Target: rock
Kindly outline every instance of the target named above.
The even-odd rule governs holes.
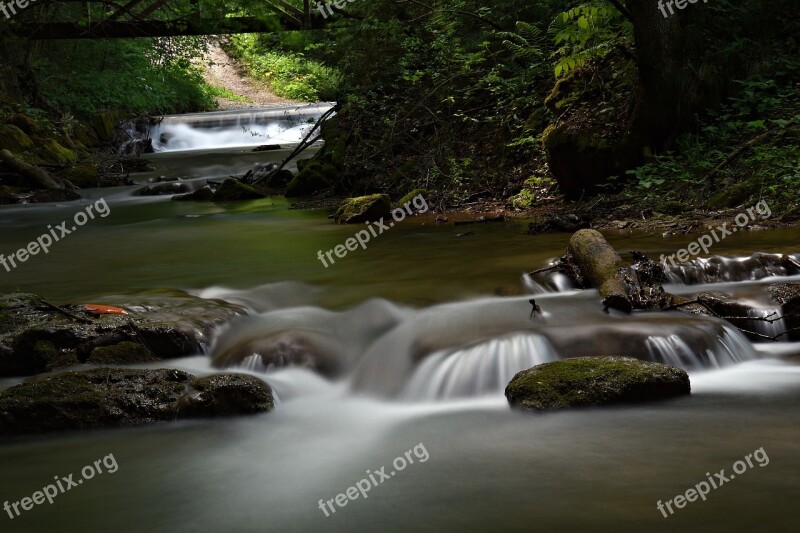
[[[192,201],[211,202],[214,196],[214,192],[209,186],[205,186],[195,191],[187,194],[173,196],[172,199],[174,201]]]
[[[172,195],[186,193],[190,190],[187,184],[180,182],[164,182],[155,184],[148,185],[138,191],[137,194],[141,196],[151,196]]]
[[[0,149],[6,149],[15,154],[20,154],[33,147],[33,142],[29,136],[19,128],[17,126],[9,124],[0,124]]]
[[[784,324],[789,333],[780,339],[783,341],[796,341],[800,340],[800,283],[780,283],[768,286],[766,290],[774,302],[781,306],[781,313],[784,318]]]
[[[302,164],[302,169],[299,161],[298,168],[301,168],[297,175],[288,183],[285,195],[288,198],[310,196],[322,190],[330,187],[336,179],[337,174],[336,167],[329,163],[324,163],[317,161],[310,161]]]
[[[270,411],[274,408],[274,402],[271,390],[264,382],[250,375],[238,374],[220,374],[192,381],[191,386],[197,391],[183,396],[178,403],[178,412],[181,417],[216,417],[258,413]]]
[[[243,183],[235,179],[231,178],[225,180],[216,190],[213,197],[214,202],[222,203],[251,200],[264,198],[265,195],[249,185]]]
[[[90,161],[84,161],[74,166],[69,168],[64,171],[61,177],[79,188],[95,188],[100,186],[98,171],[96,165]]]
[[[64,189],[47,189],[35,191],[35,192],[25,200],[30,203],[53,203],[73,201],[81,198],[80,194],[72,190]]]
[[[511,380],[505,390],[506,398],[512,407],[530,411],[544,411],[575,407],[586,407],[617,404],[634,404],[691,394],[688,374],[683,370],[665,365],[626,357],[606,356],[567,359],[535,366],[519,373]]]
[[[144,342],[159,359],[167,359],[197,354],[211,341],[209,337],[216,326],[238,315],[246,314],[246,308],[218,300],[198,298],[176,290],[168,296],[141,298],[136,304],[122,303],[129,311],[129,315],[104,315],[88,323],[82,323],[53,310],[43,304],[41,297],[31,294],[0,294],[0,347],[0,377],[33,375],[74,361],[91,364],[96,348],[117,345],[126,341],[139,344]],[[78,316],[89,317],[82,306],[65,304],[64,309]],[[109,357],[108,352],[101,352],[103,357]],[[131,325],[131,321],[137,326],[135,330]]]
[[[157,361],[158,359],[148,352],[144,346],[138,343],[128,341],[124,341],[117,344],[106,346],[100,346],[93,349],[86,362],[90,364],[102,365],[113,364],[117,365],[134,364],[144,362]]]
[[[17,127],[21,130],[28,135],[34,135],[38,132],[39,128],[38,124],[29,116],[21,113],[18,113],[10,118],[9,123]]]
[[[107,142],[111,142],[114,138],[116,131],[116,124],[125,117],[124,113],[120,111],[106,111],[104,112],[95,113],[91,118],[91,123],[100,141]]]
[[[608,307],[631,313],[632,305],[626,288],[622,271],[624,265],[620,256],[598,231],[590,229],[582,229],[575,233],[570,240],[568,251],[579,268],[590,286],[597,288],[603,299],[603,303]]]
[[[292,180],[295,176],[289,171],[284,169],[277,172],[270,177],[264,184],[267,187],[278,189],[282,189],[286,187]]]
[[[389,217],[391,212],[391,202],[389,196],[384,194],[376,194],[372,195],[346,199],[339,208],[334,216],[337,223],[342,224],[350,224],[367,222]]]
[[[36,143],[35,154],[44,163],[61,165],[73,163],[77,161],[77,156],[76,152],[64,147],[53,139],[46,139]]]
[[[101,368],[79,372],[69,372],[21,384],[0,392],[0,435],[5,437],[46,432],[134,426],[157,422],[165,422],[183,418],[226,416],[270,411],[274,405],[271,391],[267,385],[250,376],[218,375],[197,380],[190,374],[176,370],[149,370]]]

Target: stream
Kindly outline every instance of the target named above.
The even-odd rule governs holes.
[[[141,185],[85,191],[85,200],[57,205],[19,205],[0,208],[0,251],[9,254],[101,197],[111,214],[91,221],[11,272],[0,271],[2,292],[35,292],[56,303],[104,303],[179,290],[247,305],[251,314],[222,326],[207,353],[138,368],[177,368],[200,376],[218,372],[211,362],[227,351],[245,352],[253,342],[305,342],[338,364],[344,377],[333,381],[301,368],[267,368],[256,355],[230,368],[258,376],[272,387],[278,400],[274,412],[250,417],[182,422],[137,428],[18,439],[1,443],[2,500],[16,501],[112,452],[120,469],[100,476],[13,520],[3,519],[3,531],[170,532],[214,531],[337,532],[368,531],[788,531],[796,529],[796,490],[800,483],[800,364],[800,343],[751,343],[740,332],[716,320],[676,312],[627,316],[604,313],[596,291],[573,291],[558,277],[536,281],[522,275],[565,253],[570,234],[527,236],[524,220],[472,226],[473,236],[457,237],[465,229],[436,222],[431,214],[410,218],[325,269],[316,254],[342,243],[360,228],[332,224],[324,211],[294,210],[282,196],[230,205],[170,201],[170,196],[145,197],[134,194],[155,176],[181,177],[195,189],[212,180],[282,160],[303,136],[303,121],[324,108],[283,112],[283,117],[250,111],[171,118],[158,126],[171,135],[161,152],[146,155],[157,170],[133,176]],[[661,403],[535,415],[511,411],[502,392],[517,371],[568,356],[624,353],[683,367],[690,372],[693,395]],[[713,246],[729,273],[754,252],[797,254],[800,229],[740,232]],[[670,499],[761,447],[770,459],[665,519],[655,502]],[[318,506],[421,444],[428,454],[328,517]],[[769,271],[767,278],[739,274],[723,282],[688,286],[677,275],[667,291],[687,295],[719,287],[741,298],[757,299],[767,281],[800,279]],[[637,250],[655,258],[686,246],[694,237],[620,233],[606,235],[617,251]],[[251,152],[253,145],[281,144],[277,151]],[[531,319],[531,293],[544,313]],[[258,122],[256,135],[241,130]],[[2,387],[21,381],[3,378]]]

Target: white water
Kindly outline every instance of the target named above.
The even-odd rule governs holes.
[[[166,116],[148,132],[134,132],[132,125],[127,129],[132,138],[151,137],[155,152],[174,152],[217,149],[235,147],[248,147],[272,144],[278,145],[299,143],[318,119],[335,104],[319,103],[280,107],[264,108]]]

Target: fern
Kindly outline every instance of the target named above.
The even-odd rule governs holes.
[[[630,39],[631,29],[630,25],[616,9],[602,1],[596,0],[560,13],[552,22],[550,30],[554,43],[559,47],[552,56],[556,59],[554,66],[554,75],[558,78],[586,65],[590,60],[604,57],[616,43]]]
[[[501,32],[500,36],[504,38],[503,44],[509,51],[514,59],[536,64],[540,62],[545,58],[545,54],[543,50],[546,45],[546,37],[542,31],[532,24],[521,21],[516,22],[516,32]]]

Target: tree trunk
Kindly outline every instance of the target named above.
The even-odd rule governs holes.
[[[659,151],[670,144],[680,132],[685,131],[691,122],[692,112],[690,99],[694,83],[687,68],[687,58],[684,52],[684,19],[689,11],[673,8],[676,13],[670,14],[666,7],[666,18],[654,0],[627,0],[627,7],[633,22],[639,80],[639,89],[626,143],[640,158],[644,150]]]

